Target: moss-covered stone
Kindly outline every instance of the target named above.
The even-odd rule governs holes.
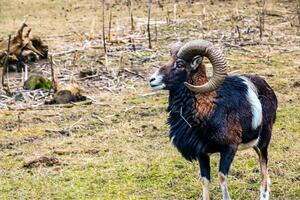
[[[52,81],[51,81],[44,77],[40,75],[31,75],[24,83],[24,84],[23,88],[28,90],[43,89],[51,89],[53,85]]]

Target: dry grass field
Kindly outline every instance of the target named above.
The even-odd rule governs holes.
[[[169,141],[166,120],[167,91],[153,91],[149,88],[147,79],[157,66],[168,60],[168,45],[179,40],[206,39],[218,44],[223,48],[233,74],[253,73],[264,77],[276,92],[279,102],[279,107],[270,148],[270,156],[269,169],[272,182],[271,187],[271,199],[293,200],[300,199],[300,18],[297,14],[297,1],[280,0],[266,1],[264,20],[264,30],[260,39],[260,29],[259,14],[263,7],[263,1],[196,1],[191,6],[184,1],[178,2],[175,20],[173,1],[165,2],[162,10],[154,0],[152,7],[152,49],[148,49],[146,26],[147,18],[147,4],[142,1],[134,3],[135,31],[130,32],[130,19],[125,2],[114,4],[112,0],[107,2],[112,8],[112,32],[117,36],[118,44],[108,42],[108,62],[105,63],[103,48],[84,48],[88,46],[102,46],[102,8],[101,1],[91,0],[21,0],[0,0],[0,39],[7,39],[9,34],[14,34],[28,14],[27,24],[32,28],[32,32],[41,36],[49,46],[50,54],[54,55],[56,75],[62,83],[69,81],[71,75],[75,77],[85,94],[93,98],[93,103],[68,106],[38,106],[31,109],[27,107],[31,102],[11,102],[8,108],[0,109],[0,199],[199,199],[202,190],[200,181],[198,164],[185,161]],[[232,199],[258,199],[259,195],[260,177],[258,160],[253,150],[239,151],[229,173],[229,189]],[[219,155],[211,155],[212,175],[211,194],[213,199],[221,199],[221,191],[219,187],[217,175]],[[78,76],[80,69],[93,68],[106,77],[80,80]],[[10,79],[13,91],[20,87],[20,74],[11,74]],[[60,53],[79,48],[76,52],[76,65],[71,63],[75,53]],[[105,9],[106,17],[105,27],[107,33],[109,11]],[[43,69],[43,73],[49,75],[50,68],[47,64]],[[135,40],[136,51],[132,50],[130,38]],[[87,35],[94,36],[87,40]]]

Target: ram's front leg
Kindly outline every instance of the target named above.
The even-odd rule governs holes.
[[[210,173],[210,160],[208,155],[206,155],[199,157],[200,172],[201,176],[201,179],[203,191],[202,197],[203,195],[203,200],[208,200],[210,199],[209,195],[209,191]]]
[[[227,177],[229,170],[231,164],[234,158],[235,154],[237,150],[237,146],[233,145],[232,146],[228,146],[224,147],[222,151],[220,153],[220,158],[219,175],[219,179],[222,192],[223,196],[223,200],[230,200],[227,183]]]

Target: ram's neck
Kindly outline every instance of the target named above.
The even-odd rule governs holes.
[[[216,107],[217,93],[216,91],[200,94],[195,95],[196,100],[195,101],[195,119],[202,120],[209,118],[214,111]],[[204,64],[200,64],[197,71],[193,74],[191,76],[190,82],[194,85],[202,85],[208,82],[208,78],[206,72],[206,67]]]
[[[194,119],[195,97],[193,93],[187,89],[184,85],[183,85],[174,90],[170,91],[169,98],[169,103],[167,111],[171,112],[170,113],[169,123],[172,121],[178,119],[176,118],[181,118],[187,120],[192,124],[194,120]]]
[[[204,64],[200,64],[196,72],[192,73],[189,82],[194,85],[202,85],[206,83],[207,81],[208,83],[208,78],[206,72],[206,66]]]
[[[198,123],[209,118],[215,110],[216,106],[215,102],[217,101],[217,92],[213,91],[208,93],[200,94],[195,94],[187,89],[186,87],[182,85],[178,89],[174,91],[170,91],[168,111],[170,111],[171,115],[176,113],[181,112],[181,115],[185,116],[192,122]],[[195,85],[200,85],[205,84],[208,80],[206,73],[205,65],[201,64],[198,69],[196,73],[192,74],[191,79],[188,81]]]
[[[194,96],[191,91],[190,91],[183,85],[181,86],[175,90],[170,91],[169,100],[169,106],[173,107],[180,107],[189,105],[190,106],[192,102],[190,102],[192,98],[193,100],[194,98]]]
[[[182,107],[193,107],[196,99],[195,98],[195,94],[193,93],[189,90],[182,84],[175,90],[170,91],[169,102],[169,110],[170,112],[173,108],[173,111],[178,109]],[[197,72],[193,73],[191,76],[190,80],[187,81],[191,83],[192,84],[197,85],[201,85],[207,82],[208,80],[206,73],[206,69],[204,64],[200,64],[198,68]]]

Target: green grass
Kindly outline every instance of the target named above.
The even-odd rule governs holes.
[[[72,122],[66,121],[58,127],[66,127],[78,120],[79,118],[83,118],[76,129],[69,137],[54,135],[22,145],[16,145],[11,149],[2,150],[0,154],[1,172],[0,185],[1,183],[0,195],[1,199],[119,199],[195,199],[201,195],[201,185],[198,179],[199,170],[197,163],[190,163],[184,160],[169,141],[167,134],[166,115],[163,111],[165,107],[166,95],[159,93],[153,96],[143,97],[139,95],[149,90],[143,89],[127,96],[116,95],[111,99],[114,103],[112,107],[98,107],[88,106],[84,109],[76,107],[68,109],[62,114],[62,118],[73,118]],[[272,198],[277,199],[295,199],[299,194],[299,165],[299,117],[300,106],[287,105],[279,110],[270,148],[270,173],[272,180]],[[255,152],[251,150],[239,152],[234,161],[229,177],[229,186],[232,199],[252,199],[258,196],[260,179],[258,162]],[[53,156],[59,159],[60,164],[52,167],[42,166],[30,169],[23,168],[23,163],[38,156]],[[212,155],[212,181],[211,192],[213,197],[217,199],[221,198],[221,192],[218,185],[217,172],[219,155]],[[104,119],[104,123],[99,123],[91,114],[100,116]],[[62,154],[56,154],[57,150],[64,150]],[[136,106],[126,112],[124,111],[132,106]]]

